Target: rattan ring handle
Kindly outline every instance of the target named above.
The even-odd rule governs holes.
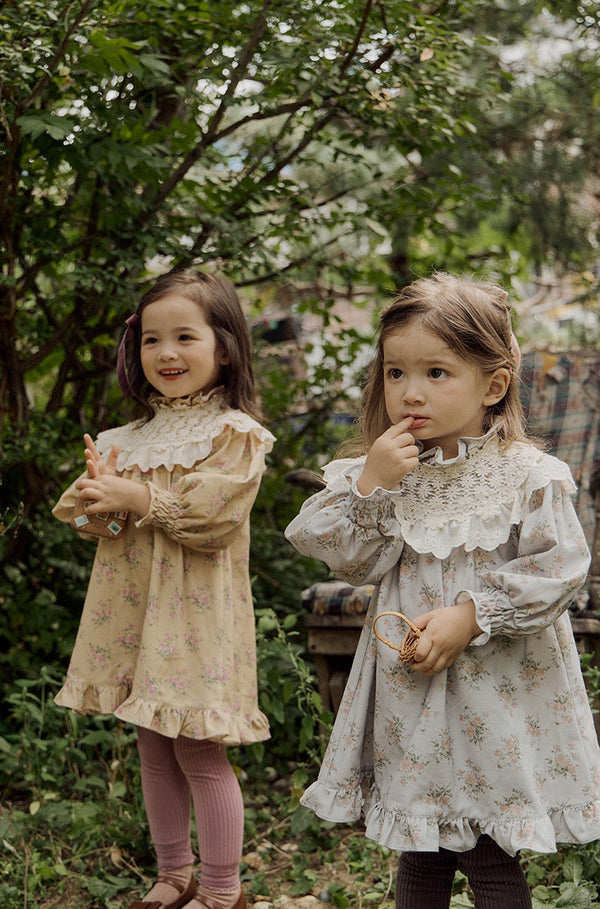
[[[422,633],[420,629],[409,619],[403,613],[392,611],[384,611],[375,618],[373,625],[373,630],[377,638],[391,648],[398,651],[398,659],[402,662],[412,662]],[[385,616],[394,616],[400,619],[408,625],[409,629],[400,645],[398,645],[386,639],[377,631],[376,626],[377,622]]]

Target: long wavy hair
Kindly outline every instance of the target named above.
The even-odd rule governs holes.
[[[360,437],[353,446],[355,451],[367,452],[375,440],[392,425],[384,401],[383,346],[387,338],[416,321],[426,330],[435,334],[458,356],[474,365],[487,375],[502,367],[508,368],[511,375],[507,392],[501,401],[487,408],[483,428],[485,433],[497,423],[499,437],[502,443],[527,440],[519,391],[518,354],[511,325],[511,315],[507,292],[498,287],[466,278],[461,278],[439,272],[428,278],[418,279],[400,291],[381,315],[377,335],[377,351],[369,367],[367,380],[363,393],[359,423]]]
[[[209,274],[198,271],[182,271],[161,275],[141,298],[136,312],[139,318],[147,306],[173,293],[180,294],[200,307],[208,324],[215,333],[218,353],[227,355],[228,363],[222,366],[216,383],[223,386],[228,404],[233,408],[241,410],[258,420],[263,419],[256,397],[250,331],[234,286],[228,279],[219,274]],[[139,321],[129,327],[125,337],[125,361],[127,380],[139,411],[151,418],[154,412],[149,400],[155,390],[146,379],[143,372],[140,355],[141,339],[141,325]]]

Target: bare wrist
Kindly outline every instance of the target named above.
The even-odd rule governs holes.
[[[478,636],[482,633],[482,630],[477,623],[476,614],[476,606],[473,600],[469,600],[459,604],[465,609],[465,613],[468,615],[470,623],[470,633],[471,639]]]
[[[364,496],[368,496],[373,492],[376,487],[376,484],[369,480],[368,475],[365,477],[364,471],[359,477],[357,481],[357,488],[360,494]]]
[[[136,513],[141,517],[145,517],[149,512],[151,501],[151,496],[150,491],[146,485],[142,485],[137,495],[138,503],[135,509]]]

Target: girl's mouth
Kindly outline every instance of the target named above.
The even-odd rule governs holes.
[[[411,415],[412,421],[413,421],[410,430],[415,429],[422,428],[427,423],[429,418],[423,416]]]
[[[173,380],[185,374],[185,370],[179,369],[174,369],[172,370],[160,370],[159,375],[164,379],[169,380]]]

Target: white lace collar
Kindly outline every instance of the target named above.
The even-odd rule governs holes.
[[[420,450],[419,458],[421,463],[431,465],[449,465],[462,462],[484,447],[487,441],[498,434],[503,423],[497,422],[491,427],[487,433],[479,437],[462,437],[458,439],[458,454],[452,458],[444,459],[443,450],[440,445],[423,452],[423,444],[417,439],[415,443]]]
[[[565,463],[527,443],[513,443],[507,448],[501,448],[497,432],[492,431],[479,439],[465,440],[457,457],[444,461],[437,448],[421,456],[419,465],[406,476],[398,488],[389,491],[377,490],[369,497],[375,501],[386,495],[400,525],[403,537],[412,548],[421,553],[431,553],[438,558],[447,558],[454,547],[464,546],[468,552],[479,547],[490,552],[508,540],[512,526],[521,522],[527,512],[529,498],[535,490],[544,488],[553,480],[561,482],[566,492],[572,494],[575,490],[569,467]],[[357,483],[365,458],[332,462],[325,470],[325,478],[329,489],[337,491],[347,490],[349,482],[358,496]]]
[[[271,450],[275,437],[245,412],[229,407],[221,389],[216,389],[205,395],[200,392],[189,397],[172,399],[155,395],[150,400],[156,415],[150,420],[141,419],[100,433],[96,443],[101,454],[106,457],[114,444],[120,447],[117,464],[118,471],[136,467],[143,471],[164,467],[171,471],[176,464],[188,469],[209,455],[215,438],[229,425],[240,432],[254,432],[264,444],[267,452]]]

